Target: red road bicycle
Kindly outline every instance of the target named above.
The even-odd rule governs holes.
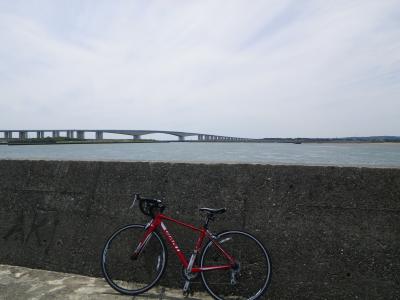
[[[159,227],[183,266],[183,274],[185,282],[183,289],[184,296],[190,294],[190,282],[200,274],[202,283],[210,295],[217,299],[258,299],[263,295],[269,285],[271,274],[271,262],[268,252],[261,242],[251,234],[238,230],[225,231],[214,235],[208,228],[209,222],[214,219],[215,215],[224,213],[227,209],[200,208],[200,211],[206,213],[205,224],[199,228],[164,215],[165,205],[159,199],[141,198],[139,194],[134,194],[133,206],[138,199],[141,212],[153,218],[146,225],[140,224],[132,224],[124,226],[111,235],[107,241],[102,252],[101,264],[103,275],[112,288],[123,294],[132,295],[137,295],[145,292],[157,284],[166,269],[167,257],[167,249],[164,241],[159,232]],[[189,260],[185,256],[174,239],[165,226],[164,221],[170,221],[199,233],[197,241]],[[202,247],[205,237],[209,241]]]

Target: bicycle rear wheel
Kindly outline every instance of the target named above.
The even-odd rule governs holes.
[[[137,259],[132,259],[131,256],[145,233],[145,225],[137,224],[131,224],[120,229],[113,233],[106,243],[102,252],[101,266],[104,277],[111,287],[121,293],[129,295],[135,295],[143,293],[153,287],[160,279],[166,267],[167,255],[165,244],[157,232],[153,232],[151,237]]]
[[[204,271],[201,274],[203,285],[210,294],[217,299],[257,299],[261,297],[266,290],[270,281],[271,273],[271,261],[268,252],[261,242],[251,235],[245,232],[239,231],[226,231],[217,235],[217,240],[224,250],[234,257],[237,263],[237,269]],[[212,241],[209,241],[202,252],[200,263],[201,267],[221,265],[225,265],[228,261],[214,245]]]

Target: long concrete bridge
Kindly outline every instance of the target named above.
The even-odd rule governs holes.
[[[98,140],[102,140],[104,133],[117,134],[131,136],[136,140],[140,140],[142,136],[150,134],[165,134],[175,136],[177,136],[179,141],[184,141],[186,137],[193,136],[197,136],[198,141],[212,142],[233,141],[253,141],[254,139],[236,137],[213,135],[209,134],[185,132],[152,130],[128,130],[92,129],[49,129],[45,130],[41,129],[40,130],[36,129],[23,130],[19,129],[20,130],[0,130],[0,137],[7,140],[16,139],[28,139],[28,133],[34,133],[33,138],[43,138],[46,136],[54,137],[55,138],[63,136],[71,138],[85,139],[85,133],[94,133],[95,139]]]

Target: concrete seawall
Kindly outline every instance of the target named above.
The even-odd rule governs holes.
[[[257,235],[269,249],[273,262],[273,276],[267,299],[399,299],[400,293],[400,169],[386,169],[253,165],[126,162],[21,161],[1,160],[0,165],[0,263],[89,275],[100,276],[99,256],[106,238],[119,226],[128,223],[142,223],[148,220],[137,210],[129,210],[132,192],[138,191],[147,196],[166,197],[167,214],[200,225],[201,221],[197,208],[204,206],[229,208],[227,212],[212,223],[211,230],[244,229]],[[167,273],[161,282],[171,286],[181,286],[180,268],[171,251]],[[187,250],[192,249],[195,238],[187,239],[189,233],[169,224],[169,230]]]

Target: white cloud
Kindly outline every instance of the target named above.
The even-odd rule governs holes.
[[[179,1],[171,2],[157,1],[81,2],[67,1],[61,6],[42,0],[35,5],[0,2],[0,94],[0,102],[2,109],[0,128],[45,128],[62,127],[156,129],[190,131],[250,137],[289,136],[398,135],[400,126],[400,28],[399,19],[400,6],[394,1],[310,1],[301,5],[296,1]]]

